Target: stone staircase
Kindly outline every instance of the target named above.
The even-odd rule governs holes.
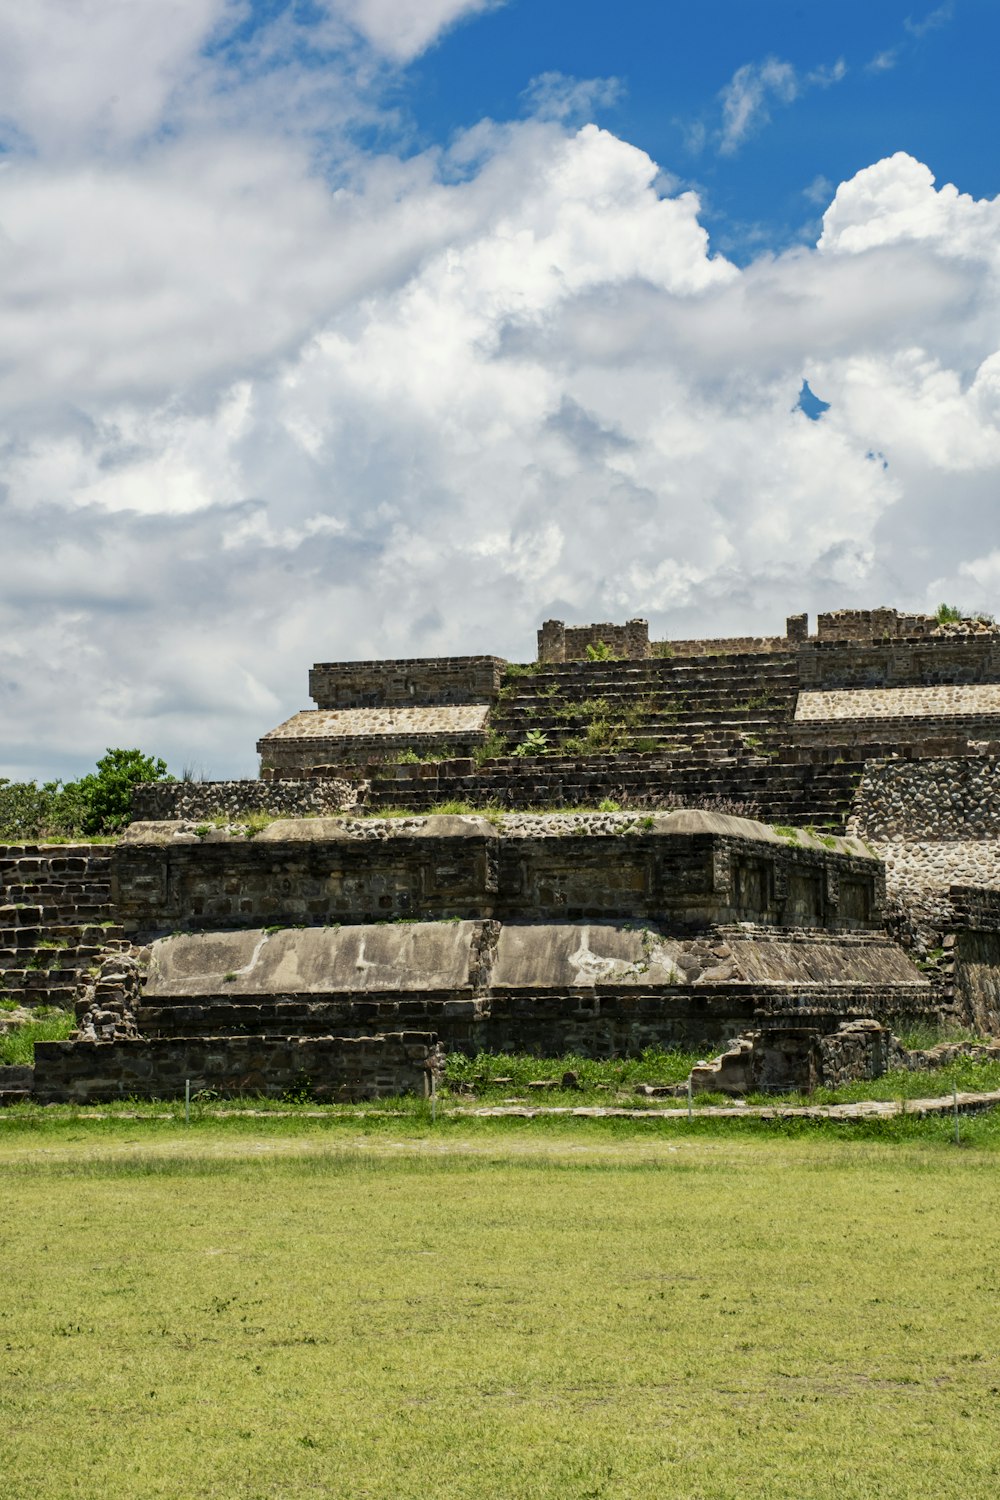
[[[30,1008],[49,1006],[72,1009],[81,985],[103,950],[125,945],[123,931],[113,918],[110,887],[110,845],[20,845],[0,847],[0,997]]]
[[[367,800],[371,810],[400,804],[421,811],[450,800],[514,807],[594,806],[608,798],[628,807],[716,803],[741,804],[748,815],[786,824],[828,824],[842,830],[864,762],[861,756],[803,759],[797,754],[790,732],[799,687],[796,655],[777,652],[737,656],[548,664],[507,678],[491,717],[491,729],[505,741],[509,752],[479,765],[468,759],[375,768]],[[545,754],[512,754],[533,733],[544,736]]]
[[[796,826],[815,825],[842,832],[865,762],[845,759],[831,764],[812,765],[746,755],[720,758],[710,764],[694,758],[653,753],[569,757],[557,755],[499,759],[477,768],[472,761],[442,762],[437,765],[390,767],[371,781],[365,804],[372,811],[401,806],[419,813],[452,801],[511,809],[596,807],[606,798],[629,810],[679,806],[716,806],[767,822]]]
[[[767,753],[785,743],[798,692],[797,659],[791,652],[695,660],[664,658],[638,662],[574,662],[548,665],[528,675],[509,678],[491,715],[491,727],[505,738],[512,750],[531,731],[544,733],[555,752],[568,740],[584,738],[603,722],[616,727],[622,750],[638,742],[645,748],[703,764],[752,749]]]

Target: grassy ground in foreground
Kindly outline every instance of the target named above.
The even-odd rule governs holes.
[[[0,1179],[7,1209],[0,1224],[0,1496],[254,1500],[301,1497],[674,1497],[701,1500],[993,1495],[1000,1478],[995,1436],[1000,1409],[1000,1179],[994,1150],[953,1148],[927,1124],[891,1135],[708,1133],[697,1122],[680,1130],[655,1122],[562,1122],[558,1129],[382,1116],[340,1113],[335,1128],[325,1119],[199,1121],[109,1119],[95,1128],[65,1115],[0,1131]]]

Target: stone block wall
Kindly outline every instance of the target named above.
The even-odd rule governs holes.
[[[694,762],[661,754],[632,752],[609,755],[502,758],[479,767],[468,761],[391,767],[373,777],[367,803],[371,809],[402,805],[416,810],[431,810],[441,802],[458,799],[476,806],[529,809],[596,807],[605,798],[635,808],[705,807],[780,824],[841,823],[849,810],[863,763],[839,747],[827,761],[808,759],[798,764],[784,764],[747,753],[743,757]]]
[[[878,927],[884,889],[881,864],[872,859],[777,840],[717,832],[671,832],[671,818],[701,819],[710,827],[711,814],[670,814],[626,821],[622,832],[502,830],[484,818],[321,820],[289,826],[274,823],[253,841],[212,833],[201,840],[135,830],[136,837],[116,848],[113,863],[114,900],[129,936],[177,930],[452,917],[522,921],[666,918],[684,928],[738,920],[802,926],[808,901],[815,904],[814,920],[834,930]]]
[[[252,814],[265,813],[280,817],[303,817],[315,814],[335,815],[350,810],[364,793],[364,783],[327,776],[300,780],[254,780],[195,782],[162,782],[137,786],[132,793],[132,819],[145,822],[182,820],[199,823],[221,817],[238,821]]]
[[[938,627],[935,615],[901,613],[894,608],[882,607],[869,610],[848,609],[821,613],[817,616],[817,636],[821,640],[868,642],[895,637],[927,637]]]
[[[435,1036],[425,1033],[406,1032],[353,1038],[229,1036],[99,1042],[60,1042],[35,1044],[34,1097],[41,1103],[62,1102],[91,1103],[123,1098],[183,1098],[187,1081],[193,1093],[206,1089],[223,1097],[257,1093],[274,1099],[307,1091],[318,1100],[349,1102],[408,1094],[427,1095],[432,1075],[439,1075],[443,1064]]]
[[[650,655],[654,657],[677,658],[733,656],[788,652],[790,643],[788,638],[783,636],[742,636],[734,637],[678,639],[668,639],[650,643]]]
[[[968,841],[1000,838],[1000,757],[965,756],[956,758],[874,761],[866,765],[852,806],[850,827],[859,837],[892,842]]]
[[[633,660],[643,660],[651,656],[647,621],[637,617],[621,625],[606,622],[577,627],[568,627],[560,620],[547,620],[537,632],[539,662],[560,662],[587,658],[587,647],[607,646],[613,656]]]
[[[945,934],[943,941],[953,943],[953,967],[956,1012],[961,1020],[984,1034],[1000,1038],[1000,889],[987,889],[970,886],[952,886],[948,892],[951,934]]]
[[[88,971],[103,950],[118,943],[123,935],[114,915],[110,898],[110,845],[43,845],[0,846],[0,992],[28,1007],[43,1004],[71,1008]]]
[[[395,761],[403,752],[444,757],[468,756],[485,740],[489,711],[486,704],[438,705],[389,708],[302,711],[260,739],[256,745],[261,757],[261,777],[268,780],[293,778],[322,767],[327,777],[348,774],[351,767]]]
[[[723,1044],[751,1025],[763,1006],[787,1006],[802,998],[810,1005],[822,1005],[846,1017],[864,1008],[898,1025],[931,1019],[934,1013],[927,996],[909,987],[844,987],[842,991],[817,987],[797,995],[778,985],[719,985],[708,987],[675,987],[652,993],[604,986],[546,994],[492,992],[485,1015],[475,1029],[475,1043],[490,1051],[527,1052],[540,1056],[558,1056],[568,1052],[599,1058],[639,1056],[646,1047],[687,1050]],[[469,1052],[469,1044],[448,1036],[448,1045]]]
[[[892,639],[874,642],[869,638],[848,641],[821,638],[803,643],[798,650],[799,683],[803,690],[850,688],[929,686],[1000,682],[1000,635],[991,633],[971,636],[944,635],[922,639]]]
[[[481,656],[399,659],[315,664],[309,674],[309,692],[319,709],[348,709],[478,703],[489,703],[498,693],[506,663],[501,657]]]

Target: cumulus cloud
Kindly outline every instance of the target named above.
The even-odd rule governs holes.
[[[4,5],[0,14],[0,127],[15,138],[23,137],[42,150],[91,144],[95,136],[106,145],[144,134],[158,125],[173,91],[188,77],[191,63],[217,27],[236,14],[236,0],[143,0],[33,0],[27,5]]]
[[[215,774],[254,773],[256,737],[306,702],[306,668],[315,659],[486,650],[527,657],[537,622],[551,614],[575,621],[648,614],[655,632],[700,633],[779,629],[786,610],[889,601],[915,606],[988,593],[999,577],[993,520],[1000,461],[1000,202],[975,202],[902,153],[829,190],[819,244],[737,267],[711,250],[696,194],[673,192],[648,155],[592,124],[573,130],[553,109],[509,125],[484,122],[448,146],[408,157],[339,149],[337,173],[319,172],[309,139],[260,125],[274,115],[214,98],[208,88],[180,127],[76,161],[60,146],[12,152],[0,177],[0,522],[10,560],[0,602],[0,774],[75,773],[110,744],[134,743]],[[795,409],[804,378],[831,404],[816,423]],[[207,54],[193,40],[187,85],[187,89]]]

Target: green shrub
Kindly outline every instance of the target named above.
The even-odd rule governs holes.
[[[514,747],[513,754],[518,757],[539,756],[548,753],[550,746],[548,737],[544,732],[537,730],[528,730],[524,740]]]
[[[507,754],[508,749],[506,738],[495,730],[491,730],[486,735],[483,741],[473,749],[473,759],[478,766]]]
[[[595,643],[585,645],[586,658],[591,661],[603,661],[620,659],[614,655],[610,646],[601,639]]]
[[[132,789],[139,783],[171,780],[164,760],[144,755],[139,749],[109,749],[97,763],[96,770],[75,782],[63,783],[57,780],[38,785],[34,782],[15,783],[0,777],[0,839],[15,842],[69,838],[76,836],[93,837],[115,833],[130,821]]]

